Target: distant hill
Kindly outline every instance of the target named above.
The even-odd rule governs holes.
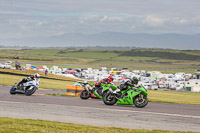
[[[106,32],[101,32],[103,33],[91,34],[72,33],[64,34],[59,36],[41,37],[24,38],[18,39],[1,39],[0,41],[0,45],[4,45],[8,46],[9,45],[30,46],[37,46],[52,47],[57,46],[61,47],[74,46],[110,46],[110,47],[115,46],[132,47],[153,48],[161,48],[182,49],[200,49],[200,34],[192,35],[176,34],[172,33],[166,34],[158,34],[134,33],[128,33]]]

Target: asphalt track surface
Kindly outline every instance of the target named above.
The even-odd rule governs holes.
[[[27,119],[36,119],[56,121],[73,123],[90,125],[101,126],[107,126],[127,128],[136,129],[146,129],[151,130],[155,129],[160,130],[183,131],[193,131],[200,132],[200,106],[198,105],[169,104],[165,103],[150,103],[144,108],[138,108],[131,106],[113,105],[115,106],[106,106],[101,100],[95,99],[82,100],[77,97],[48,96],[42,94],[55,93],[60,93],[64,94],[66,92],[64,91],[49,90],[45,89],[41,90],[37,90],[35,94],[31,96],[26,96],[21,94],[11,95],[10,96],[9,91],[10,87],[0,86],[0,117],[24,118]]]

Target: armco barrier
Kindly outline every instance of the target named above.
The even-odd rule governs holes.
[[[80,95],[80,93],[83,89],[84,91],[84,87],[74,86],[68,86],[66,87],[67,91],[66,89],[66,95]]]

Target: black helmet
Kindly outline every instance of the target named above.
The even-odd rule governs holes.
[[[139,79],[138,81],[137,77],[133,77],[132,80],[133,84],[136,84],[137,86]]]

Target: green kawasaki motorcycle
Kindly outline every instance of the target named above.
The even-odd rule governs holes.
[[[109,105],[113,105],[117,103],[118,104],[133,105],[139,108],[143,108],[144,107],[148,104],[148,100],[147,95],[148,95],[147,90],[142,86],[137,87],[139,88],[128,86],[127,85],[126,89],[118,93],[113,93],[113,88],[109,88],[109,90],[104,93],[103,98],[103,100],[104,104]]]

